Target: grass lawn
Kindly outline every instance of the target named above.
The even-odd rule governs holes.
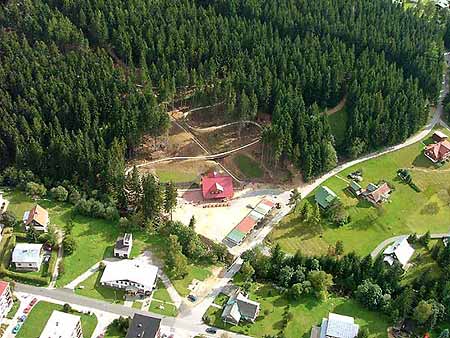
[[[263,176],[264,174],[263,170],[260,166],[259,163],[252,158],[246,155],[240,154],[237,155],[233,157],[233,161],[235,164],[244,175],[249,178],[259,178]]]
[[[33,308],[16,337],[19,338],[37,338],[39,337],[52,313],[54,310],[58,310],[62,311],[62,306],[57,304],[41,301],[39,301]],[[95,328],[97,324],[97,319],[95,315],[90,315],[74,312],[72,313],[81,317],[82,328],[84,337],[91,337]]]
[[[76,294],[96,299],[107,301],[113,303],[119,303],[123,304],[124,295],[124,291],[114,289],[105,287],[100,285],[101,272],[97,270],[97,272],[81,283],[77,287],[75,290]],[[79,287],[81,286],[85,287],[82,289]]]
[[[18,310],[20,306],[20,301],[19,299],[15,299],[12,307],[6,316],[6,318],[11,319],[14,317]]]
[[[175,288],[182,297],[187,296],[190,292],[188,287],[194,279],[201,281],[205,280],[207,278],[211,275],[211,267],[207,267],[194,265],[189,265],[187,269],[188,273],[184,278],[180,279],[176,279],[170,278]]]
[[[175,305],[169,303],[165,303],[157,301],[152,301],[150,305],[149,310],[150,312],[154,312],[165,316],[169,316],[173,317],[177,316],[178,311],[177,310],[175,306]]]
[[[106,257],[111,257],[116,239],[121,232],[116,222],[86,217],[72,214],[72,210],[73,206],[68,203],[61,203],[45,200],[39,200],[36,202],[48,210],[51,223],[63,229],[68,221],[72,220],[74,225],[72,232],[77,244],[75,252],[72,255],[64,257],[64,272],[59,278],[57,282],[57,286],[61,287],[67,284],[96,263]],[[158,249],[164,245],[165,239],[156,235],[150,235],[143,233],[133,233],[133,247],[131,256],[135,257],[147,248],[152,248],[153,252],[157,255],[162,251]],[[29,209],[36,203],[22,192],[18,191],[6,191],[5,196],[10,202],[9,209],[21,220],[24,211]]]
[[[143,302],[139,301],[134,301],[132,305],[133,308],[137,309],[141,309],[143,304]]]
[[[317,255],[326,253],[329,246],[335,244],[337,240],[343,240],[346,251],[353,250],[362,255],[368,254],[384,239],[397,235],[413,233],[423,234],[428,230],[438,233],[449,231],[450,205],[450,164],[437,168],[422,155],[423,143],[419,142],[403,149],[359,164],[345,170],[339,174],[340,178],[335,176],[323,183],[336,193],[346,208],[351,218],[351,223],[339,228],[331,225],[324,224],[323,229],[315,228],[303,223],[298,216],[298,212],[291,213],[276,227],[270,236],[269,241],[279,243],[286,252],[293,253],[299,250],[306,254],[312,254]],[[386,180],[395,186],[395,191],[392,192],[390,201],[379,208],[375,208],[368,203],[357,199],[346,191],[347,184],[343,179],[351,172],[362,168],[364,179],[362,183],[364,187],[371,182],[376,183],[380,180]],[[416,192],[397,178],[396,172],[400,168],[409,168],[415,183],[422,189],[421,193]],[[300,210],[302,203],[314,203],[314,192],[298,206]]]
[[[345,107],[343,109],[331,115],[327,116],[331,129],[332,133],[335,138],[336,144],[338,147],[342,144],[345,139],[347,129],[348,119],[348,113]]]
[[[160,181],[164,183],[166,182],[181,183],[198,181],[198,176],[196,172],[182,171],[177,171],[169,169],[165,170],[166,169],[156,169],[155,172],[158,177],[159,177]]]
[[[153,299],[162,300],[160,301],[168,302],[172,302],[172,300],[167,290],[161,280],[158,279],[157,286],[155,290],[153,292]]]
[[[362,327],[367,327],[371,333],[370,338],[377,338],[386,337],[386,332],[388,325],[387,318],[380,314],[366,310],[353,300],[347,298],[330,295],[329,299],[321,302],[310,296],[305,297],[299,301],[293,302],[278,293],[272,286],[254,283],[250,291],[250,299],[260,302],[261,306],[260,315],[254,323],[243,323],[239,326],[233,326],[228,324],[224,324],[220,317],[223,310],[213,307],[208,308],[207,314],[211,320],[211,325],[256,337],[262,337],[265,335],[278,335],[283,328],[282,323],[283,319],[283,315],[286,310],[291,313],[293,319],[289,321],[284,331],[286,338],[308,338],[310,335],[311,326],[320,324],[323,317],[327,317],[329,312],[335,312],[341,314],[355,317],[355,321]]]

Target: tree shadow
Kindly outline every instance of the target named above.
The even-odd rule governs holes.
[[[437,168],[423,153],[422,151],[413,161],[412,164],[415,167],[429,169],[435,169]]]

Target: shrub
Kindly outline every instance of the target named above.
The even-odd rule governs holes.
[[[65,256],[66,255],[71,255],[75,249],[76,247],[76,243],[72,235],[66,235],[64,238],[62,243]]]
[[[68,197],[69,202],[73,204],[77,204],[80,200],[81,198],[81,194],[75,189],[73,189],[70,193]]]
[[[70,313],[72,310],[71,306],[69,305],[71,304],[65,303],[63,306],[63,312],[68,313]]]
[[[28,182],[26,185],[26,193],[31,196],[36,196],[41,198],[46,196],[45,195],[47,194],[47,190],[44,185],[38,183],[32,182]]]
[[[62,202],[66,201],[68,196],[68,191],[62,186],[57,186],[59,187],[55,187],[50,190],[51,196],[56,200]]]

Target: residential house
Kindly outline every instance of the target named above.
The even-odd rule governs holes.
[[[53,311],[44,328],[39,338],[83,338],[83,335],[81,323],[80,316],[75,315],[55,310]]]
[[[50,221],[48,211],[37,204],[29,211],[24,212],[23,221],[27,230],[32,227],[37,231],[44,232],[48,232],[48,225]]]
[[[364,191],[363,190],[360,184],[357,182],[353,180],[350,182],[349,189],[350,191],[357,196],[362,195],[360,194]]]
[[[382,203],[388,200],[390,196],[391,190],[388,184],[384,183],[380,185],[379,186],[372,183],[370,183],[365,191],[362,193],[365,198],[370,202],[375,205],[381,204]]]
[[[357,337],[359,330],[359,325],[354,323],[354,318],[352,317],[337,314],[333,313],[329,313],[328,318],[323,318],[322,322],[320,327],[316,326],[312,328],[311,338],[353,338]]]
[[[386,248],[383,253],[384,257],[384,261],[391,265],[393,265],[397,260],[401,264],[404,269],[414,253],[414,250],[408,242],[407,237],[404,237],[399,239],[393,244]]]
[[[449,7],[449,1],[447,0],[435,0],[435,4],[437,8],[442,9],[448,9]]]
[[[440,142],[444,141],[448,139],[448,136],[444,133],[440,131],[435,131],[432,136],[433,141],[437,143]]]
[[[427,145],[424,149],[424,155],[434,163],[444,162],[445,161],[450,158],[450,143],[447,139],[443,141]]]
[[[13,299],[11,290],[10,285],[9,283],[4,281],[0,281],[0,319],[4,318],[8,313],[12,307],[13,303]]]
[[[0,192],[0,215],[6,212],[7,208],[10,202],[3,197],[3,193],[1,190]]]
[[[107,287],[124,290],[129,294],[143,297],[145,296],[149,296],[155,287],[157,278],[158,267],[135,260],[129,260],[127,259],[119,261],[107,263],[100,280],[100,284]]]
[[[320,186],[316,192],[315,195],[315,200],[319,205],[321,207],[325,209],[326,209],[337,199],[337,195],[329,188],[326,186]]]
[[[127,332],[126,338],[158,338],[161,336],[160,333],[161,319],[159,318],[152,317],[148,315],[138,314],[134,314],[134,315]]]
[[[132,239],[132,234],[128,233],[125,233],[124,236],[119,236],[116,242],[114,249],[114,257],[123,258],[129,258],[131,253],[132,245],[133,237]]]
[[[216,172],[214,172],[207,175],[203,176],[201,182],[203,199],[208,200],[219,200],[230,199],[234,196],[234,191],[232,177],[227,175],[221,175]]]
[[[12,262],[17,270],[26,271],[39,271],[42,263],[43,257],[43,245],[41,244],[17,243],[13,251],[12,258]]]
[[[260,305],[257,301],[252,301],[239,290],[237,290],[229,299],[224,308],[221,318],[225,323],[229,323],[234,325],[238,325],[241,320],[249,321],[250,322],[254,322],[259,314],[260,309]]]

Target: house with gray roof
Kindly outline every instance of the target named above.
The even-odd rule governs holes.
[[[43,257],[43,245],[41,244],[17,243],[13,251],[12,258],[12,262],[17,270],[26,271],[39,271],[42,263]]]
[[[122,236],[118,236],[114,249],[114,257],[121,258],[129,258],[131,253],[132,245],[132,234],[130,233],[126,233]]]
[[[260,308],[260,303],[251,300],[238,289],[230,298],[224,308],[221,318],[225,323],[229,323],[234,325],[238,325],[241,320],[249,321],[250,322],[254,322],[259,314]]]
[[[359,325],[355,324],[353,317],[346,316],[333,313],[329,313],[328,318],[323,318],[320,327],[318,326],[313,327],[311,334],[311,338],[353,338],[357,337],[359,330]]]

